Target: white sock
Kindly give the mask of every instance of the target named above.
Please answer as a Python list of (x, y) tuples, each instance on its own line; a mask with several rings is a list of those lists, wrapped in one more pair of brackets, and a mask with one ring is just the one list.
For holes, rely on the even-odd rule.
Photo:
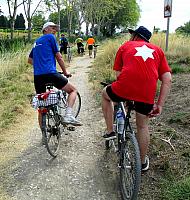
[(66, 110), (66, 116), (67, 114), (71, 115), (72, 113), (72, 108), (71, 107), (67, 107)]

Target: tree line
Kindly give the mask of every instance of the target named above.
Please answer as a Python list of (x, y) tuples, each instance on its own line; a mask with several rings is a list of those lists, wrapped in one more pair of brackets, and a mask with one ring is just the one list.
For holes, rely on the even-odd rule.
[[(60, 29), (62, 32), (66, 32), (69, 36), (74, 33), (82, 34), (82, 24), (86, 25), (85, 35), (91, 34), (101, 36), (111, 36), (115, 33), (117, 29), (124, 31), (129, 27), (135, 27), (140, 17), (140, 10), (136, 0), (34, 0), (7, 0), (7, 4), (9, 12), (9, 14), (7, 17), (3, 15), (1, 7), (0, 10), (0, 27), (4, 28), (5, 27), (10, 28), (11, 32), (11, 38), (14, 38), (14, 29), (26, 29), (25, 24), (25, 18), (26, 20), (28, 35), (28, 40), (31, 40), (32, 33), (31, 35), (32, 30), (41, 30), (43, 24), (47, 21), (52, 21), (60, 25)], [(17, 15), (17, 11), (20, 6), (22, 6), (24, 11), (24, 17), (23, 14)], [(44, 14), (44, 10), (45, 8), (45, 13), (50, 12), (47, 20)]]
[[(21, 12), (20, 15), (17, 15), (15, 21), (14, 29), (17, 30), (24, 30), (26, 29), (24, 16), (23, 15)], [(6, 16), (2, 15), (0, 17), (0, 29), (9, 29), (11, 28), (10, 21)]]

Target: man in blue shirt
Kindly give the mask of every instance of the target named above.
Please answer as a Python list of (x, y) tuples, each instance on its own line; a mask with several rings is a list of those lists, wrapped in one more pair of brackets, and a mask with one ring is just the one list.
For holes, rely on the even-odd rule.
[(68, 41), (64, 34), (61, 34), (60, 43), (60, 51), (61, 55), (62, 53), (67, 54), (67, 51)]
[[(63, 72), (63, 74), (67, 77), (71, 76), (71, 74), (67, 72), (61, 53), (59, 51), (58, 44), (55, 37), (56, 32), (59, 30), (59, 26), (52, 22), (48, 22), (43, 25), (42, 32), (43, 30), (43, 36), (39, 37), (35, 42), (32, 50), (29, 55), (28, 62), (33, 65), (34, 73), (34, 82), (36, 93), (38, 94), (46, 92), (46, 83), (52, 83), (57, 89), (62, 89), (68, 93), (68, 97), (67, 101), (68, 105), (63, 121), (65, 123), (71, 124), (77, 126), (83, 125), (73, 117), (72, 112), (72, 108), (75, 102), (76, 97), (77, 93), (77, 89), (72, 84), (67, 81), (69, 80), (56, 71), (56, 59)], [(39, 124), (41, 128), (41, 115), (39, 112)]]

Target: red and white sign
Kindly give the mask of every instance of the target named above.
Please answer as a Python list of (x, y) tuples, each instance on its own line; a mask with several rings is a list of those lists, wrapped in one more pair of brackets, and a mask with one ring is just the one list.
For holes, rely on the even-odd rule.
[(166, 18), (171, 17), (172, 11), (172, 0), (164, 0), (164, 17)]

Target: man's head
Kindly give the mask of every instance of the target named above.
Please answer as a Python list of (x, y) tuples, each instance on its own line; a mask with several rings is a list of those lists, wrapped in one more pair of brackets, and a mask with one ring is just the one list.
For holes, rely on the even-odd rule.
[(52, 22), (46, 22), (43, 26), (42, 30), (43, 34), (51, 34), (49, 33), (54, 34), (59, 30), (59, 25), (55, 24)]
[(129, 33), (133, 36), (134, 39), (135, 37), (136, 36), (137, 36), (146, 41), (149, 42), (149, 38), (150, 39), (152, 35), (150, 31), (146, 28), (143, 26), (141, 26), (136, 29), (137, 30), (128, 29)]
[(65, 35), (63, 34), (61, 34), (61, 37), (65, 37)]

